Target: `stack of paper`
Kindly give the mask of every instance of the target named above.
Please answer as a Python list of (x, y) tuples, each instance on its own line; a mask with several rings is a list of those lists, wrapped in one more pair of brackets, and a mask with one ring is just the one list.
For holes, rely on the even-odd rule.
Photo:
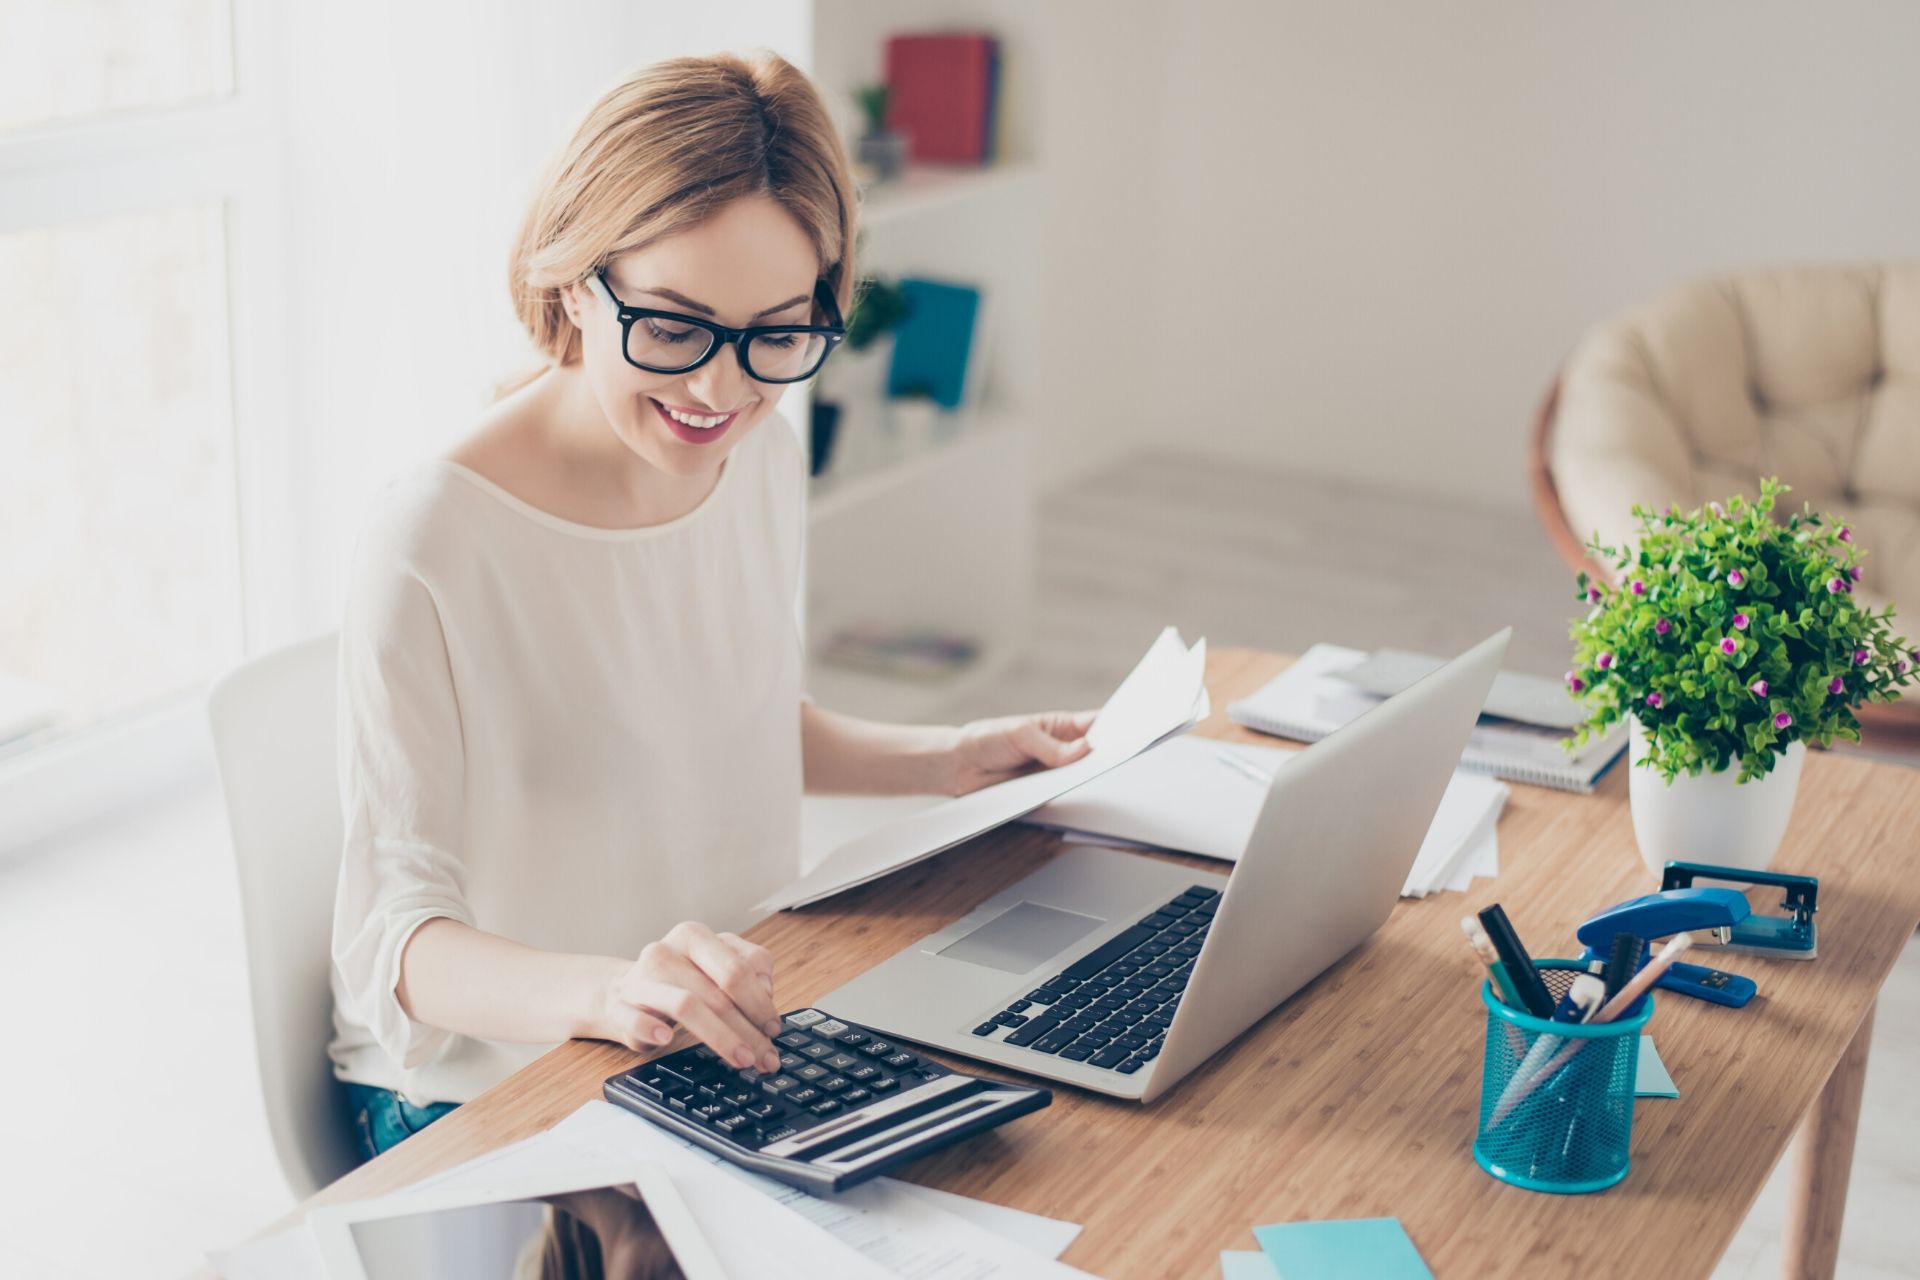
[[(1267, 780), (1298, 751), (1181, 737), (1157, 746), (1027, 816), (1026, 822), (1067, 832), (1071, 838), (1170, 850), (1231, 861), (1240, 858), (1267, 794)], [(1497, 821), (1510, 790), (1498, 780), (1460, 771), (1449, 784), (1401, 893), (1417, 899), (1440, 889), (1466, 890), (1473, 877), (1498, 873)]]
[[(1259, 732), (1311, 742), (1334, 732), (1385, 700), (1342, 677), (1367, 665), (1380, 666), (1380, 660), (1360, 650), (1322, 644), (1312, 646), (1283, 673), (1251, 695), (1229, 704), (1228, 717)], [(1539, 725), (1483, 714), (1462, 757), (1461, 768), (1513, 780), (1589, 794), (1598, 778), (1621, 753), (1627, 740), (1624, 724), (1571, 753), (1563, 745), (1566, 728)]]
[[(1056, 1260), (1081, 1231), (1077, 1225), (882, 1177), (831, 1198), (816, 1197), (733, 1166), (604, 1101), (593, 1101), (542, 1135), (507, 1146), (394, 1193), (386, 1202), (459, 1193), (485, 1195), (546, 1179), (587, 1179), (608, 1186), (629, 1178), (636, 1161), (664, 1167), (729, 1275), (878, 1279), (906, 1274), (933, 1280), (1017, 1280), (1022, 1277), (1080, 1278), (1086, 1274)], [(305, 1225), (211, 1259), (224, 1280), (328, 1280)]]
[(1025, 775), (923, 808), (913, 804), (911, 810), (846, 839), (807, 868), (801, 878), (757, 905), (763, 911), (792, 908), (818, 901), (908, 866), (1019, 817), (1122, 764), (1150, 746), (1189, 729), (1209, 713), (1204, 681), (1205, 640), (1186, 647), (1174, 628), (1166, 628), (1106, 703), (1088, 731), (1089, 753), (1071, 764)]

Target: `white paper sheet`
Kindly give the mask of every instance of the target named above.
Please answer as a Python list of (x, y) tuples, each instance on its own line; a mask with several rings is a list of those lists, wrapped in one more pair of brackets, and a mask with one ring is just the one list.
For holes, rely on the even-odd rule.
[(843, 843), (794, 882), (756, 906), (762, 912), (802, 906), (868, 882), (944, 850), (1016, 818), (1118, 766), (1155, 743), (1189, 728), (1208, 713), (1204, 682), (1205, 640), (1186, 647), (1175, 629), (1167, 627), (1109, 699), (1088, 731), (1090, 753), (1069, 765), (1024, 775), (895, 819)]
[[(1236, 862), (1244, 849), (1267, 793), (1263, 777), (1284, 766), (1299, 750), (1181, 737), (1154, 746), (1091, 782), (1027, 815), (1024, 821), (1079, 835), (1094, 843), (1173, 850)], [(1492, 835), (1510, 789), (1481, 774), (1459, 771), (1450, 782), (1402, 890), (1402, 896), (1421, 897), (1440, 888), (1457, 888), (1461, 873), (1492, 875), (1497, 869), (1497, 848)]]
[(810, 1195), (725, 1162), (602, 1100), (585, 1104), (551, 1131), (556, 1139), (603, 1153), (624, 1153), (659, 1162), (672, 1173), (692, 1207), (695, 1194), (708, 1195), (706, 1184), (696, 1193), (682, 1171), (702, 1166), (710, 1176), (725, 1178), (761, 1204), (783, 1207), (889, 1274), (917, 1280), (1017, 1280), (1024, 1277), (1055, 1278), (1086, 1277), (1086, 1273), (1028, 1249), (889, 1179), (879, 1178), (832, 1197)]

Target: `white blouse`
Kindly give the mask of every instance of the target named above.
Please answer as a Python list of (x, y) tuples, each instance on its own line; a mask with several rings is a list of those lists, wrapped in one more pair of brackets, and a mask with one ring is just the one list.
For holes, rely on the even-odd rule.
[(666, 525), (616, 531), (576, 524), (537, 509), (450, 460), (420, 464), (382, 489), (355, 551), (339, 655), (338, 757), (345, 837), (332, 937), (335, 1036), (329, 1047), (338, 1078), (395, 1089), (414, 1102), (466, 1101), (553, 1047), (466, 1037), (410, 1019), (395, 997), (402, 948), (418, 925), (441, 915), (546, 951), (633, 956), (684, 918), (735, 931), (752, 922), (751, 906), (798, 874), (801, 654), (797, 604), (804, 519), (804, 456), (792, 429), (776, 414), (738, 444), (702, 505)]

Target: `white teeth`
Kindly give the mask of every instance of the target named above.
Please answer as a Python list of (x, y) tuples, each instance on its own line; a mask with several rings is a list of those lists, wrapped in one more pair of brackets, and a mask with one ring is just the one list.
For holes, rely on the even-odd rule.
[(711, 429), (727, 419), (728, 415), (705, 416), (684, 414), (662, 405), (662, 409), (675, 420), (698, 429)]

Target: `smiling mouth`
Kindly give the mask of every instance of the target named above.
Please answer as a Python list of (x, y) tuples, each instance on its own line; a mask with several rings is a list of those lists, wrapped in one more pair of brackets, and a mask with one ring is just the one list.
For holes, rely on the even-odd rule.
[(691, 443), (710, 443), (723, 435), (738, 418), (740, 411), (735, 410), (725, 414), (690, 414), (671, 408), (656, 399), (648, 397), (649, 402), (676, 437)]

